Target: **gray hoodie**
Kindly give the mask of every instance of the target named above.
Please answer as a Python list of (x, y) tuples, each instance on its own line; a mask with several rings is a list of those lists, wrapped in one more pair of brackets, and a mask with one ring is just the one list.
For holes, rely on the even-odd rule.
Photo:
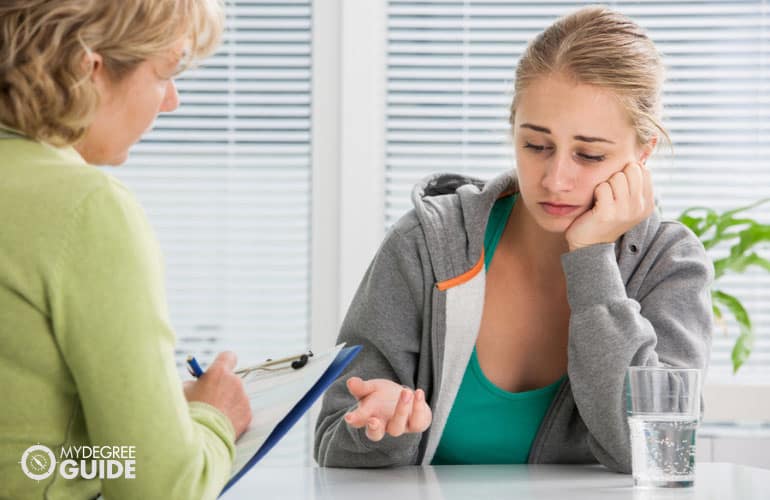
[[(360, 354), (326, 393), (316, 427), (315, 458), (321, 466), (348, 467), (375, 467), (431, 463), (473, 349), (481, 321), (485, 288), (483, 257), (484, 234), (492, 205), (503, 194), (519, 191), (514, 171), (487, 182), (462, 176), (441, 174), (429, 177), (412, 190), (414, 208), (391, 228), (364, 276), (341, 327), (338, 341), (364, 346)], [(615, 471), (630, 472), (630, 442), (625, 410), (624, 381), (627, 366), (639, 365), (705, 368), (709, 357), (713, 326), (710, 289), (714, 269), (699, 240), (684, 226), (676, 222), (662, 222), (656, 212), (613, 243), (590, 246), (561, 255), (570, 309), (567, 374), (545, 415), (530, 449), (529, 463), (601, 463)], [(342, 417), (357, 405), (344, 383), (351, 376), (390, 379), (411, 388), (422, 388), (434, 415), (428, 431), (370, 441), (363, 430), (349, 427)]]

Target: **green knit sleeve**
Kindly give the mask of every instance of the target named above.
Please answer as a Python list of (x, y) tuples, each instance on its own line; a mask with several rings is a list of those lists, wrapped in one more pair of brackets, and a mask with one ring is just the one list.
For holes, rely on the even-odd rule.
[(229, 477), (234, 453), (234, 430), (226, 416), (214, 408), (203, 404), (187, 405), (174, 361), (174, 335), (168, 319), (160, 254), (155, 238), (143, 212), (129, 192), (117, 181), (107, 178), (100, 187), (91, 191), (80, 203), (68, 223), (65, 240), (61, 247), (52, 249), (52, 277), (48, 287), (54, 335), (74, 379), (92, 446), (135, 446), (136, 464), (135, 478), (102, 480), (102, 494), (107, 498), (141, 498), (188, 499), (215, 498)]

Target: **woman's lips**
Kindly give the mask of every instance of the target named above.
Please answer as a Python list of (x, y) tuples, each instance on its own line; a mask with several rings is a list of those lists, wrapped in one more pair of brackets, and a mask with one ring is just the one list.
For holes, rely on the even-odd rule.
[(553, 216), (565, 216), (575, 211), (580, 207), (577, 205), (571, 205), (543, 202), (539, 203), (543, 208), (546, 213)]

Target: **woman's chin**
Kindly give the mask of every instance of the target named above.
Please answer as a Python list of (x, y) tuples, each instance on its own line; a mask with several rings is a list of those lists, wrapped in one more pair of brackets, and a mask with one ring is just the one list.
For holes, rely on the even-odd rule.
[(106, 154), (97, 156), (91, 159), (86, 159), (87, 162), (93, 165), (106, 166), (117, 166), (121, 165), (127, 161), (129, 155), (128, 151), (123, 151), (118, 153)]
[(539, 217), (537, 220), (538, 226), (543, 230), (550, 233), (565, 233), (575, 219), (577, 217), (551, 217), (548, 216), (544, 217)]
[(550, 233), (557, 234), (565, 234), (569, 227), (569, 224), (563, 224), (555, 225), (553, 224), (549, 226), (551, 227), (544, 227), (543, 229), (548, 232)]
[(129, 155), (127, 150), (121, 153), (114, 156), (104, 163), (104, 165), (109, 166), (117, 166), (121, 165), (127, 161)]

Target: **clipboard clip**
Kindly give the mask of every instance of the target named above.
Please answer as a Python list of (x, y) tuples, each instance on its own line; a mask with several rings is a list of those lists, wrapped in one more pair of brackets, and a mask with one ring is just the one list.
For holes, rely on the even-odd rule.
[(253, 372), (260, 371), (273, 371), (286, 368), (287, 365), (296, 370), (297, 370), (305, 366), (313, 355), (312, 351), (308, 349), (307, 353), (303, 353), (299, 355), (291, 356), (275, 360), (267, 359), (264, 363), (251, 367), (236, 370), (234, 373), (243, 377)]

